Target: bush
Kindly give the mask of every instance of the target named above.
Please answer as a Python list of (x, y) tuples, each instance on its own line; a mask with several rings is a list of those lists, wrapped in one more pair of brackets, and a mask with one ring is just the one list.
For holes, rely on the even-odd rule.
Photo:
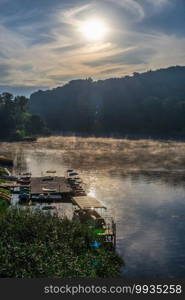
[(75, 221), (71, 221), (67, 219), (62, 220), (55, 216), (38, 211), (31, 213), (28, 211), (20, 211), (12, 209), (1, 215), (0, 216), (0, 277), (37, 278), (54, 278), (97, 277), (115, 277), (120, 276), (120, 269), (123, 263), (120, 257), (114, 251), (104, 248), (95, 249), (91, 245), (93, 238), (87, 227)]
[(0, 198), (0, 214), (5, 212), (9, 206), (9, 205), (6, 200), (4, 200)]
[(16, 141), (20, 141), (23, 140), (24, 136), (25, 138), (25, 131), (23, 130), (18, 130), (20, 129), (16, 130), (17, 131), (13, 134), (12, 134), (11, 138)]
[(8, 175), (7, 174), (7, 173), (4, 168), (0, 166), (0, 176)]

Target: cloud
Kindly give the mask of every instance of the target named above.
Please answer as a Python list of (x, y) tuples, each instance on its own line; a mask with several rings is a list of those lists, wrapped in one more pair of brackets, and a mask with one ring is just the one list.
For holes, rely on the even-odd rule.
[[(61, 13), (61, 15), (63, 22), (68, 23), (66, 24), (71, 24), (73, 25), (79, 22), (79, 18), (83, 13), (88, 11), (92, 8), (91, 4), (86, 4), (86, 5), (74, 7), (66, 10)], [(60, 15), (59, 16), (60, 18)]]
[(50, 75), (50, 78), (53, 79), (59, 83), (64, 83), (62, 82), (70, 81), (76, 78), (80, 79), (81, 76), (73, 74), (71, 75), (72, 74), (63, 73), (65, 74), (60, 74)]
[(3, 78), (8, 76), (10, 72), (11, 67), (7, 64), (1, 63), (0, 64), (0, 78), (3, 79)]
[(101, 66), (106, 65), (117, 64), (117, 65), (121, 64), (128, 65), (132, 64), (134, 65), (145, 64), (147, 63), (149, 58), (157, 52), (154, 49), (150, 48), (143, 48), (139, 49), (135, 48), (127, 51), (125, 51), (115, 55), (106, 57), (106, 58), (96, 60), (84, 63), (86, 64), (93, 67)]
[(5, 53), (2, 52), (4, 51), (0, 51), (0, 59), (5, 59), (7, 57)]
[(125, 68), (124, 64), (123, 66), (117, 67), (105, 68), (104, 70), (100, 71), (100, 74), (107, 75), (111, 74), (111, 75), (115, 73), (118, 74), (118, 72), (123, 72), (123, 71)]
[(73, 51), (79, 49), (81, 49), (84, 44), (80, 43), (75, 43), (77, 44), (73, 44), (60, 47), (54, 48), (53, 47), (53, 51), (57, 53), (64, 53)]
[[(184, 16), (185, 6), (185, 1), (183, 0), (176, 0), (172, 1), (168, 1), (156, 2), (159, 4), (150, 4), (150, 5), (147, 9), (147, 13), (145, 18), (138, 28), (138, 30), (143, 31), (163, 33), (170, 35), (182, 36), (182, 38), (185, 34), (185, 20)], [(151, 3), (155, 2), (156, 1), (152, 1)]]
[(153, 5), (154, 6), (160, 7), (164, 7), (166, 5), (170, 3), (170, 1), (168, 0), (147, 0), (145, 1)]
[(185, 59), (185, 51), (184, 53), (185, 45), (185, 37), (181, 38), (174, 36), (176, 35), (172, 35), (160, 34), (154, 43), (151, 45), (153, 49), (155, 49), (156, 53), (154, 57), (151, 57), (150, 63), (149, 64), (149, 68), (154, 68), (155, 65), (155, 69), (160, 68), (166, 67), (174, 65), (184, 65)]
[(136, 19), (132, 21), (136, 21), (141, 20), (145, 17), (145, 13), (143, 8), (142, 5), (134, 0), (105, 0), (103, 1), (108, 2), (113, 3), (113, 4), (118, 6), (123, 9), (132, 16), (132, 17)]

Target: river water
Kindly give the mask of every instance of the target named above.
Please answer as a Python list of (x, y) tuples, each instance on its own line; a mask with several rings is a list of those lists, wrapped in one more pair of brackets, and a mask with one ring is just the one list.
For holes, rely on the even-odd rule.
[(92, 139), (52, 137), (40, 139), (35, 143), (1, 143), (0, 154), (5, 154), (14, 158), (14, 174), (27, 171), (31, 172), (34, 177), (44, 175), (47, 170), (56, 170), (58, 176), (62, 176), (67, 169), (75, 169), (83, 180), (88, 194), (95, 197), (105, 203), (110, 213), (114, 216), (117, 226), (117, 250), (124, 259), (125, 263), (123, 270), (123, 276), (131, 278), (171, 278), (176, 277), (185, 278), (185, 171), (183, 167), (185, 144), (179, 144), (148, 141), (123, 141), (111, 139)]

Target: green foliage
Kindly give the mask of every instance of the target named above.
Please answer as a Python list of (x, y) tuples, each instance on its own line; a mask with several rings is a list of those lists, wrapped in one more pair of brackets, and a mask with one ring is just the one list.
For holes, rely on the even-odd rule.
[(17, 129), (13, 137), (14, 139), (14, 140), (18, 141), (23, 139), (25, 136), (25, 131), (26, 130), (22, 129), (23, 130)]
[(4, 200), (0, 198), (0, 214), (5, 213), (7, 209), (9, 206), (9, 205), (6, 200)]
[(54, 277), (62, 278), (87, 277), (115, 277), (120, 276), (120, 268), (123, 262), (120, 258), (114, 251), (103, 248), (95, 249), (91, 247), (92, 238), (91, 234), (87, 228), (79, 223), (65, 219), (62, 220), (55, 216), (38, 211), (33, 214), (27, 211), (8, 210), (6, 213), (0, 216), (0, 228), (4, 229), (0, 231), (0, 277), (36, 278), (41, 277), (45, 277), (49, 278)]
[(0, 139), (21, 140), (28, 136), (39, 135), (44, 135), (49, 133), (44, 122), (39, 116), (31, 114), (27, 112), (28, 108), (29, 99), (23, 96), (18, 96), (14, 98), (12, 94), (6, 93), (0, 94)]
[[(9, 206), (9, 202), (8, 204), (7, 200), (3, 199), (2, 195), (0, 193), (0, 209), (0, 214), (5, 212)], [(2, 188), (0, 188), (0, 192), (1, 193), (4, 195), (10, 196), (10, 194), (11, 194), (9, 190)], [(0, 176), (2, 176), (7, 175), (7, 174), (6, 170), (2, 167), (0, 167)], [(4, 179), (0, 179), (0, 183), (5, 183), (6, 181)]]
[(49, 132), (44, 121), (38, 116), (36, 115), (27, 114), (27, 117), (25, 119), (25, 126), (26, 132), (30, 135), (37, 136), (39, 133), (43, 135), (48, 134)]
[(0, 176), (7, 175), (7, 173), (4, 168), (0, 166)]

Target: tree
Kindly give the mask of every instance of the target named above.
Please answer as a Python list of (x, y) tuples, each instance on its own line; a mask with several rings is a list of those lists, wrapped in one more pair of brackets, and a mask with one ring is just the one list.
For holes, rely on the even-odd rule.
[(23, 96), (19, 96), (15, 97), (15, 101), (14, 99), (16, 105), (17, 105), (21, 112), (26, 112), (28, 104), (29, 99)]
[(44, 122), (40, 117), (35, 115), (33, 117), (28, 111), (28, 105), (29, 99), (23, 96), (18, 96), (14, 98), (12, 94), (8, 93), (2, 93), (0, 96), (0, 139), (11, 139), (20, 140), (27, 136), (31, 134), (35, 135), (44, 134), (48, 133), (46, 126)]
[(28, 135), (35, 135), (44, 134), (48, 133), (48, 131), (44, 122), (39, 116), (35, 115), (28, 115), (25, 124), (25, 128)]

